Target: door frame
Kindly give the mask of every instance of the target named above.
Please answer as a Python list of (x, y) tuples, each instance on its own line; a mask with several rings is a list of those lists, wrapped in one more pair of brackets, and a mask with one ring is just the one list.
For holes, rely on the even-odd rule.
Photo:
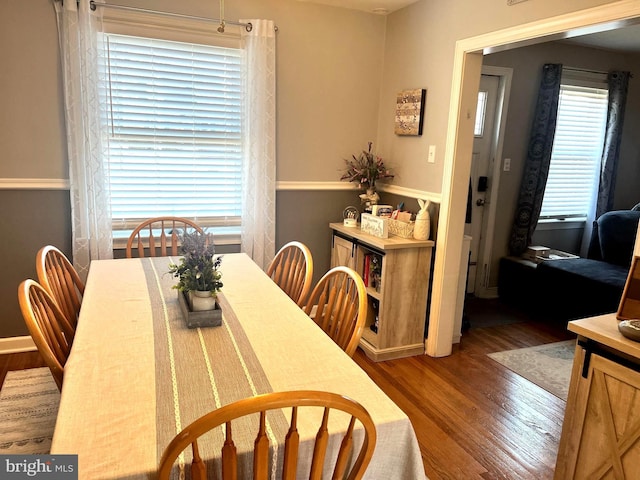
[[(498, 297), (497, 286), (489, 287), (488, 283), (492, 263), (493, 243), (497, 210), (497, 202), (503, 162), (502, 156), (505, 132), (507, 123), (508, 109), (513, 73), (513, 68), (483, 65), (480, 75), (490, 75), (499, 77), (498, 96), (493, 132), (491, 155), (494, 156), (491, 187), (485, 205), (487, 205), (484, 215), (486, 219), (483, 224), (477, 260), (474, 292), (476, 297), (485, 298), (494, 298)], [(482, 270), (482, 281), (477, 281)]]
[(473, 131), (479, 82), (482, 68), (483, 54), (614, 29), (640, 22), (640, 0), (623, 0), (497, 31), (462, 40), (456, 42), (453, 64), (452, 86), (444, 158), (441, 201), (438, 223), (438, 234), (439, 244), (435, 255), (428, 334), (425, 344), (426, 354), (435, 357), (451, 355), (456, 308), (457, 290), (449, 285), (457, 285), (461, 262), (466, 208), (473, 142)]

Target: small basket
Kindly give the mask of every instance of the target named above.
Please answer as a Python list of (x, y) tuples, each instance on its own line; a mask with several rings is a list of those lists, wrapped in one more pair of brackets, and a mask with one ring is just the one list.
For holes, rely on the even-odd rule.
[(407, 223), (392, 219), (389, 219), (388, 229), (390, 234), (404, 238), (413, 238), (414, 226), (414, 222)]

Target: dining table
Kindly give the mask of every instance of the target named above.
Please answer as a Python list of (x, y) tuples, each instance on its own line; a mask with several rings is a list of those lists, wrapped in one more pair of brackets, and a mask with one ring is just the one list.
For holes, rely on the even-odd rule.
[[(217, 297), (222, 311), (222, 325), (214, 327), (188, 328), (179, 304), (175, 278), (168, 272), (170, 263), (177, 263), (180, 257), (160, 257), (96, 260), (91, 262), (72, 348), (66, 364), (59, 408), (50, 454), (77, 454), (79, 479), (155, 479), (162, 453), (173, 437), (197, 418), (215, 409), (240, 399), (270, 392), (297, 390), (331, 391), (354, 399), (367, 409), (375, 423), (377, 436), (375, 450), (364, 479), (426, 479), (424, 467), (415, 431), (409, 418), (340, 347), (336, 344), (244, 253), (224, 254), (221, 265), (223, 288)], [(312, 443), (316, 432), (301, 426), (301, 443)], [(277, 478), (278, 458), (274, 447), (272, 478)], [(301, 460), (299, 472), (309, 467)], [(219, 455), (218, 450), (206, 454)]]

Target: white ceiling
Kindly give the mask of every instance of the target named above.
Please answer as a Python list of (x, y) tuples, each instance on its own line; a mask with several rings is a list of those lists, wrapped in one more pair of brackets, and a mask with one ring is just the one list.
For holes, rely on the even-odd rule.
[(418, 1), (419, 0), (299, 0), (297, 1), (312, 3), (323, 4), (338, 7), (340, 7), (385, 15), (399, 9)]
[(634, 25), (598, 33), (587, 35), (566, 40), (566, 42), (575, 43), (582, 45), (616, 51), (620, 51), (632, 53), (640, 53), (640, 25)]

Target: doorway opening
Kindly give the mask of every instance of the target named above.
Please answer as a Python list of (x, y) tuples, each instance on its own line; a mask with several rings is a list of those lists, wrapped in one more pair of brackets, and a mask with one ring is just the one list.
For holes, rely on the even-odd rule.
[(497, 287), (489, 285), (489, 280), (498, 196), (502, 166), (502, 149), (507, 120), (507, 115), (513, 70), (505, 67), (483, 66), (478, 95), (478, 108), (476, 112), (470, 179), (469, 199), (465, 221), (465, 235), (471, 236), (467, 288), (467, 294), (482, 298), (497, 298)]
[(455, 319), (457, 290), (446, 287), (458, 276), (460, 268), (469, 180), (473, 150), (473, 131), (479, 83), (481, 75), (483, 54), (528, 45), (610, 30), (637, 23), (640, 18), (640, 5), (631, 1), (621, 1), (502, 30), (456, 42), (448, 130), (444, 159), (445, 168), (443, 174), (442, 200), (438, 225), (438, 237), (444, 240), (441, 247), (436, 250), (428, 334), (426, 342), (426, 353), (434, 358), (451, 354)]

